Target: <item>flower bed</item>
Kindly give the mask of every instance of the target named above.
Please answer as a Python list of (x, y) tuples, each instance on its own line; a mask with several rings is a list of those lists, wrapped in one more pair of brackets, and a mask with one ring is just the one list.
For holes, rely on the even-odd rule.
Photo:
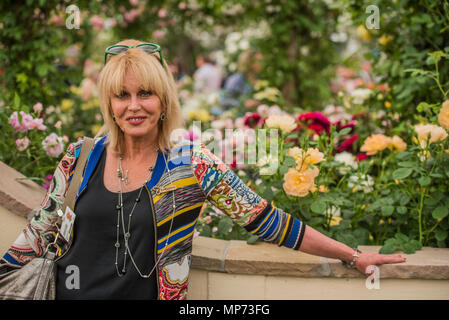
[[(447, 247), (449, 203), (448, 197), (449, 179), (448, 100), (433, 110), (432, 117), (413, 123), (389, 111), (389, 102), (381, 97), (383, 88), (371, 89), (360, 87), (341, 96), (343, 106), (329, 106), (321, 112), (288, 113), (275, 106), (259, 105), (242, 116), (233, 119), (231, 115), (225, 112), (211, 122), (201, 122), (201, 127), (213, 132), (204, 135), (194, 126), (184, 135), (195, 141), (206, 143), (211, 149), (219, 145), (222, 159), (229, 158), (230, 150), (235, 153), (229, 165), (256, 193), (326, 234), (353, 247), (360, 245), (382, 245), (381, 252), (390, 253), (398, 249), (411, 253), (425, 246)], [(224, 239), (245, 239), (250, 243), (258, 240), (244, 230), (232, 225), (231, 220), (212, 207), (207, 207), (197, 226), (198, 234)], [(268, 136), (268, 144), (261, 144), (268, 155), (251, 164), (249, 160), (255, 151), (254, 144), (263, 135)], [(373, 112), (370, 106), (377, 104), (383, 107)], [(245, 152), (241, 152), (242, 141), (246, 141)], [(277, 130), (274, 139), (269, 130)], [(348, 110), (357, 110), (361, 112), (351, 114)], [(233, 134), (226, 134), (226, 130), (233, 129)], [(270, 152), (275, 145), (276, 152)]]

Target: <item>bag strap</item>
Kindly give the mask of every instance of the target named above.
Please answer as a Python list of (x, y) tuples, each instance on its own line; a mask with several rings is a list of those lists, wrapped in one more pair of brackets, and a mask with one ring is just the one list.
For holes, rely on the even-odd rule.
[(94, 145), (94, 139), (89, 137), (85, 137), (81, 149), (81, 151), (74, 170), (74, 175), (70, 184), (64, 201), (62, 207), (62, 211), (65, 212), (66, 207), (69, 206), (74, 212), (75, 198), (81, 184), (82, 175), (87, 161), (87, 158)]

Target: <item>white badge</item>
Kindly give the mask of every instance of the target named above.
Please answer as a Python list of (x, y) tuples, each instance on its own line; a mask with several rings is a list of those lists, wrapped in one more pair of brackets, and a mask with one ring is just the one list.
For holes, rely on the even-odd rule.
[[(67, 205), (65, 213), (62, 218), (62, 221), (60, 229), (60, 235), (67, 241), (71, 240), (70, 239), (70, 235), (73, 228), (76, 215), (75, 214)], [(57, 213), (59, 214), (63, 212), (62, 211)]]

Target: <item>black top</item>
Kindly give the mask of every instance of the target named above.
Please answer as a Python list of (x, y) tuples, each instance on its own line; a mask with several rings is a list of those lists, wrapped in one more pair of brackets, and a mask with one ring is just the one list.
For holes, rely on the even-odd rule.
[[(106, 148), (102, 154), (101, 158), (92, 175), (87, 188), (81, 195), (77, 201), (75, 207), (74, 240), (68, 253), (57, 262), (57, 270), (56, 299), (157, 299), (156, 269), (150, 277), (145, 279), (140, 276), (131, 261), (128, 254), (126, 265), (127, 272), (120, 278), (117, 274), (115, 264), (116, 250), (115, 246), (116, 237), (118, 193), (111, 192), (104, 187), (103, 179), (106, 155)], [(155, 264), (154, 253), (154, 230), (153, 215), (147, 190), (143, 188), (139, 201), (133, 213), (130, 231), (129, 245), (135, 261), (142, 274), (148, 274), (153, 268)], [(127, 230), (129, 215), (141, 188), (130, 192), (123, 193), (125, 230)], [(120, 245), (118, 259), (119, 272), (122, 271), (124, 260), (124, 245), (122, 224), (120, 220)]]

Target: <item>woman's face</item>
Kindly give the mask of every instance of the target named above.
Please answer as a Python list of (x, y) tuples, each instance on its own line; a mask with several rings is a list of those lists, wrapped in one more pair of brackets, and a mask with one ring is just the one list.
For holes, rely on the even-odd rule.
[(123, 132), (125, 136), (136, 138), (148, 137), (152, 141), (158, 134), (158, 123), (162, 110), (161, 101), (157, 95), (153, 92), (144, 90), (140, 85), (131, 70), (128, 70), (125, 76), (123, 87), (120, 95), (112, 95), (111, 102), (112, 112), (116, 119), (116, 123)]

